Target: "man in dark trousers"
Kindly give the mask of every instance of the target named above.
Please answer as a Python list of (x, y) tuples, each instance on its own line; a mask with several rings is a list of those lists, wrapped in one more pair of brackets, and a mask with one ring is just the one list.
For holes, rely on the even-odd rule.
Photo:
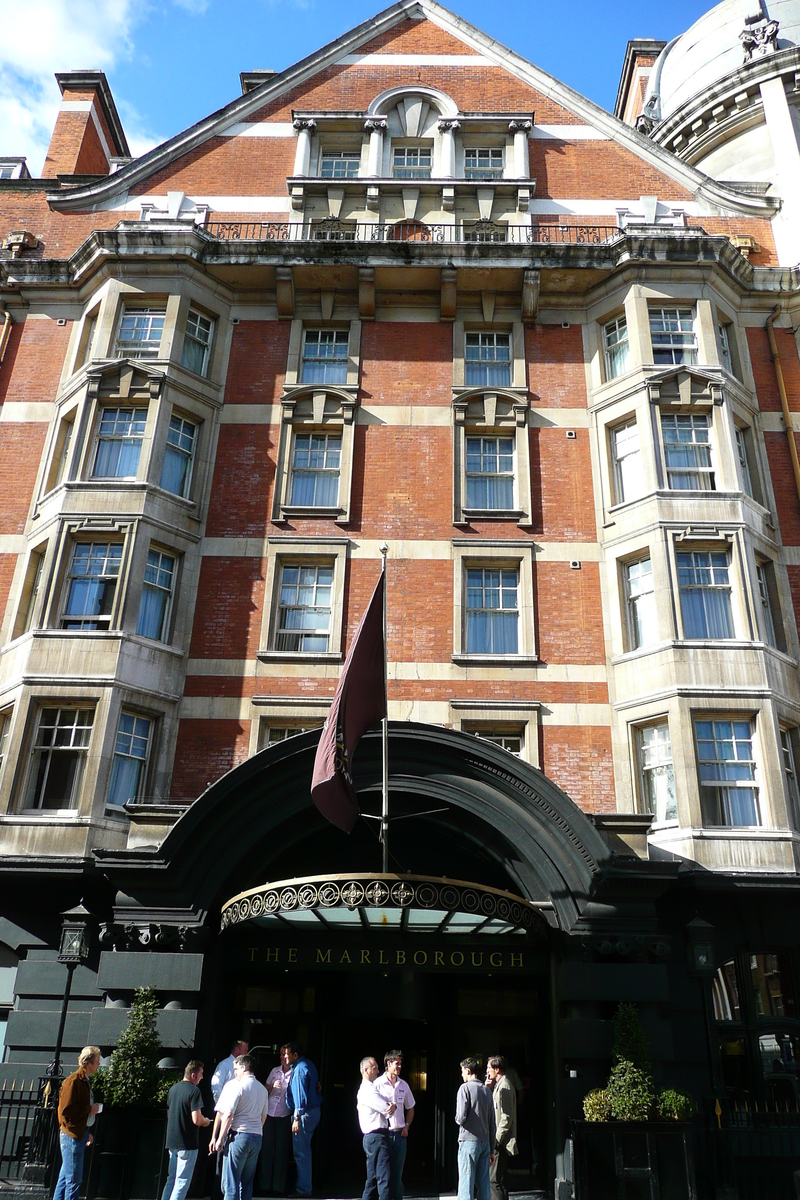
[(357, 1094), (357, 1112), (367, 1164), (367, 1177), (361, 1200), (385, 1200), (389, 1200), (390, 1194), (391, 1168), (389, 1119), (395, 1112), (395, 1104), (386, 1100), (377, 1090), (375, 1083), (380, 1071), (377, 1061), (374, 1057), (366, 1056), (360, 1063), (362, 1081)]
[(311, 1140), (320, 1118), (321, 1096), (318, 1089), (318, 1071), (312, 1062), (302, 1055), (302, 1048), (298, 1042), (290, 1042), (287, 1046), (289, 1061), (293, 1068), (287, 1095), (287, 1106), (292, 1114), (293, 1153), (297, 1175), (296, 1191), (299, 1196), (309, 1196), (312, 1190), (312, 1169)]
[(203, 1077), (204, 1065), (198, 1060), (190, 1060), (185, 1069), (183, 1080), (173, 1085), (168, 1094), (168, 1119), (166, 1145), (169, 1155), (169, 1164), (167, 1177), (161, 1200), (183, 1200), (191, 1182), (199, 1147), (199, 1129), (208, 1127), (212, 1122), (202, 1114), (202, 1099), (199, 1084)]
[(87, 1130), (87, 1119), (100, 1111), (100, 1105), (92, 1102), (90, 1080), (97, 1070), (100, 1062), (100, 1049), (95, 1046), (87, 1046), (81, 1051), (78, 1061), (78, 1069), (64, 1080), (59, 1096), (58, 1115), (62, 1164), (54, 1195), (54, 1200), (76, 1200), (82, 1182), (85, 1150), (92, 1142), (92, 1136)]
[(495, 1160), (490, 1170), (491, 1200), (508, 1200), (507, 1173), (509, 1156), (517, 1155), (517, 1100), (516, 1091), (507, 1075), (507, 1062), (504, 1056), (493, 1056), (488, 1060), (487, 1081), (492, 1090), (496, 1127)]
[(456, 1121), (459, 1127), (458, 1152), (458, 1200), (490, 1200), (490, 1167), (494, 1160), (494, 1148), (496, 1140), (496, 1129), (494, 1107), (491, 1092), (478, 1078), (478, 1062), (474, 1057), (469, 1057), (461, 1062), (462, 1084), (457, 1094)]

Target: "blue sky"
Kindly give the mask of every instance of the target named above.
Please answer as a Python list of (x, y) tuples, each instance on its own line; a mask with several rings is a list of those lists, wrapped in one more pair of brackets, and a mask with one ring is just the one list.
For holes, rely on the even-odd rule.
[[(326, 0), (53, 0), (0, 0), (4, 30), (0, 52), (0, 154), (26, 154), (32, 174), (39, 173), (60, 97), (52, 74), (58, 70), (98, 67), (106, 71), (134, 153), (141, 153), (240, 95), (239, 71), (270, 67), (280, 71), (380, 10), (371, 0), (337, 6)], [(631, 0), (564, 0), (558, 4), (527, 0), (494, 0), (491, 4), (460, 0), (454, 11), (608, 109), (613, 107), (627, 41), (634, 37), (671, 38), (685, 29), (712, 5), (701, 0), (675, 0), (668, 6), (644, 6)]]

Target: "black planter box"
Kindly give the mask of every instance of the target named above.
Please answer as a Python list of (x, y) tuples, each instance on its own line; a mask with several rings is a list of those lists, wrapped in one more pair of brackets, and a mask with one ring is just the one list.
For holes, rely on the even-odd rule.
[(617, 1200), (621, 1197), (634, 1196), (649, 1200), (698, 1200), (695, 1178), (692, 1125), (687, 1122), (596, 1122), (574, 1121), (572, 1125), (575, 1185), (575, 1200)]
[(86, 1186), (86, 1200), (158, 1200), (165, 1180), (166, 1158), (164, 1150), (166, 1135), (167, 1114), (165, 1108), (108, 1108), (98, 1117), (95, 1127), (95, 1141), (91, 1149)]

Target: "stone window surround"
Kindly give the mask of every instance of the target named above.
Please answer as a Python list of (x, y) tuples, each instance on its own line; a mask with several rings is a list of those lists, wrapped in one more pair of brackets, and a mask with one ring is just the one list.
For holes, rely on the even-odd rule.
[(454, 729), (461, 730), (466, 725), (485, 725), (487, 729), (493, 726), (522, 726), (523, 736), (521, 759), (538, 769), (540, 765), (539, 744), (539, 728), (541, 713), (541, 704), (536, 701), (519, 701), (502, 699), (470, 700), (450, 700), (451, 724)]
[[(530, 457), (529, 410), (527, 392), (515, 392), (510, 389), (470, 388), (454, 390), (453, 411), (453, 525), (467, 525), (473, 520), (513, 520), (523, 528), (533, 525)], [(466, 439), (472, 435), (513, 437), (514, 446), (514, 495), (515, 505), (514, 509), (476, 510), (466, 508)]]
[[(32, 546), (24, 565), (23, 581), (12, 625), (15, 638), (23, 634), (22, 626), (29, 598), (28, 582), (34, 555), (42, 554), (43, 558), (38, 596), (29, 629), (49, 637), (106, 640), (127, 636), (149, 647), (157, 646), (168, 653), (182, 654), (182, 645), (190, 630), (186, 628), (187, 616), (175, 601), (183, 584), (185, 557), (193, 544), (173, 529), (166, 538), (163, 528), (140, 518), (115, 519), (99, 517), (82, 520), (78, 518), (62, 520), (51, 530), (47, 539)], [(61, 625), (74, 546), (78, 541), (117, 541), (123, 543), (123, 554), (108, 628), (95, 631), (62, 629)], [(162, 550), (175, 558), (175, 567), (167, 639), (158, 641), (135, 634), (148, 553), (151, 548)]]
[[(697, 340), (697, 367), (722, 369), (727, 377), (740, 378), (728, 369), (722, 354), (718, 336), (718, 324), (726, 324), (732, 337), (732, 349), (738, 363), (742, 367), (744, 337), (738, 332), (736, 319), (714, 300), (698, 295), (699, 285), (676, 283), (668, 290), (641, 285), (632, 286), (612, 305), (596, 306), (592, 314), (592, 327), (589, 331), (589, 356), (592, 360), (592, 385), (595, 390), (618, 385), (634, 372), (643, 369), (664, 369), (654, 363), (649, 320), (649, 306), (692, 306), (695, 311), (695, 329)], [(624, 311), (628, 330), (629, 360), (628, 371), (609, 379), (606, 369), (603, 336), (604, 325)]]
[[(365, 113), (293, 112), (293, 123), (298, 137), (291, 181), (319, 180), (322, 151), (360, 150), (359, 179), (392, 179), (392, 148), (394, 143), (432, 144), (431, 180), (449, 179), (475, 184), (475, 180), (465, 181), (465, 147), (483, 145), (504, 149), (504, 166), (502, 179), (481, 182), (527, 181), (530, 176), (527, 142), (535, 120), (533, 112), (513, 113), (460, 114), (451, 100), (427, 87), (410, 84), (395, 88), (372, 103)], [(389, 121), (405, 95), (419, 95), (430, 107), (425, 131), (393, 133)]]
[[(454, 539), (452, 543), (454, 570), (453, 663), (464, 666), (482, 664), (504, 666), (530, 666), (538, 661), (535, 641), (533, 575), (534, 545), (528, 541), (497, 539)], [(510, 655), (500, 654), (468, 653), (465, 649), (466, 607), (466, 575), (468, 567), (516, 569), (519, 573), (518, 610), (519, 615), (518, 638), (519, 653)]]
[[(737, 493), (771, 522), (770, 509), (745, 493), (736, 444), (735, 426), (745, 428), (749, 433), (753, 461), (749, 464), (755, 487), (766, 499), (763, 451), (758, 433), (757, 414), (741, 386), (733, 388), (714, 381), (712, 373), (693, 367), (695, 372), (708, 377), (708, 397), (693, 396), (688, 404), (674, 404), (662, 399), (659, 381), (650, 377), (629, 378), (620, 396), (607, 396), (602, 404), (595, 407), (591, 420), (596, 421), (603, 503), (607, 521), (613, 520), (615, 510), (641, 502), (654, 493), (675, 497), (691, 496), (704, 505)], [(705, 412), (711, 417), (711, 453), (715, 490), (685, 492), (668, 488), (662, 440), (660, 411), (680, 413)], [(612, 430), (632, 419), (636, 419), (640, 445), (643, 495), (634, 500), (616, 501), (613, 457)]]
[[(267, 538), (267, 553), (264, 601), (258, 658), (263, 661), (299, 663), (337, 663), (343, 660), (342, 646), (345, 575), (351, 541), (345, 537), (332, 537), (272, 536)], [(301, 563), (305, 560), (309, 564), (328, 564), (333, 566), (333, 580), (331, 600), (331, 621), (329, 635), (329, 651), (323, 652), (279, 651), (274, 649), (275, 637), (275, 625), (279, 609), (280, 570), (283, 563)]]
[[(173, 412), (197, 425), (189, 494), (186, 498), (170, 492), (161, 492), (192, 514), (196, 513), (200, 498), (204, 493), (209, 464), (204, 461), (212, 413), (210, 407), (198, 397), (176, 389), (161, 370), (148, 365), (148, 396), (139, 391), (132, 395), (130, 389), (133, 372), (142, 368), (135, 360), (128, 360), (117, 393), (102, 393), (104, 376), (119, 369), (114, 362), (92, 368), (58, 399), (47, 442), (37, 491), (38, 505), (58, 487), (78, 487), (114, 491), (147, 485), (159, 489), (169, 427)], [(96, 449), (101, 410), (106, 407), (147, 407), (147, 416), (136, 477), (93, 477), (91, 473)], [(57, 460), (62, 452), (65, 428), (69, 422), (72, 426), (71, 438), (60, 480), (56, 483)]]
[(251, 700), (252, 712), (249, 749), (249, 757), (266, 747), (262, 734), (265, 728), (270, 725), (302, 725), (309, 722), (323, 721), (327, 718), (332, 698), (295, 696), (285, 697), (262, 695), (254, 695)]
[[(281, 522), (290, 517), (332, 518), (337, 524), (349, 524), (352, 493), (352, 476), (355, 430), (357, 418), (361, 323), (359, 319), (335, 322), (330, 320), (306, 321), (295, 319), (291, 325), (285, 382), (281, 404), (282, 408), (271, 517), (273, 522)], [(316, 431), (340, 432), (342, 441), (340, 464), (338, 503), (334, 508), (290, 505), (291, 461), (295, 431), (310, 432)], [(304, 333), (306, 329), (349, 329), (346, 384), (305, 384), (301, 382)], [(311, 415), (298, 416), (297, 403), (311, 400)], [(330, 310), (333, 306), (333, 294), (330, 295)]]
[(653, 831), (681, 829), (685, 832), (696, 831), (701, 837), (720, 832), (730, 834), (731, 827), (705, 827), (702, 821), (694, 725), (695, 719), (747, 719), (753, 721), (761, 823), (755, 832), (772, 838), (776, 831), (792, 832), (793, 826), (783, 773), (779, 730), (781, 726), (800, 726), (800, 708), (790, 711), (763, 692), (754, 692), (752, 696), (728, 695), (719, 691), (701, 693), (692, 689), (678, 689), (669, 695), (655, 698), (647, 703), (633, 702), (615, 706), (624, 725), (628, 768), (617, 775), (618, 811), (643, 811), (639, 778), (637, 733), (640, 728), (665, 721), (669, 724), (679, 821), (655, 826)]
[[(118, 328), (126, 305), (130, 308), (165, 305), (165, 319), (158, 357), (142, 360), (150, 364), (167, 360), (190, 380), (214, 380), (221, 370), (223, 349), (220, 334), (221, 313), (210, 307), (206, 297), (189, 286), (167, 294), (153, 287), (146, 289), (118, 280), (111, 280), (87, 301), (81, 319), (75, 322), (66, 361), (72, 366), (69, 375), (99, 359), (104, 361), (115, 358), (114, 350)], [(199, 376), (181, 364), (186, 324), (190, 308), (210, 318), (213, 324), (210, 348), (204, 374)], [(89, 322), (96, 318), (91, 359), (84, 363)]]

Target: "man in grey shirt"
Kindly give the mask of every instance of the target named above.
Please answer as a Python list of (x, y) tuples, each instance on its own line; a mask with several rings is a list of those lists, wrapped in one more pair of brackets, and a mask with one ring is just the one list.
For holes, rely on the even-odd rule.
[(490, 1200), (490, 1167), (493, 1161), (496, 1132), (494, 1105), (490, 1091), (478, 1078), (479, 1064), (475, 1058), (469, 1057), (460, 1063), (463, 1082), (457, 1093), (456, 1122), (459, 1127), (458, 1152), (458, 1200), (474, 1200)]

